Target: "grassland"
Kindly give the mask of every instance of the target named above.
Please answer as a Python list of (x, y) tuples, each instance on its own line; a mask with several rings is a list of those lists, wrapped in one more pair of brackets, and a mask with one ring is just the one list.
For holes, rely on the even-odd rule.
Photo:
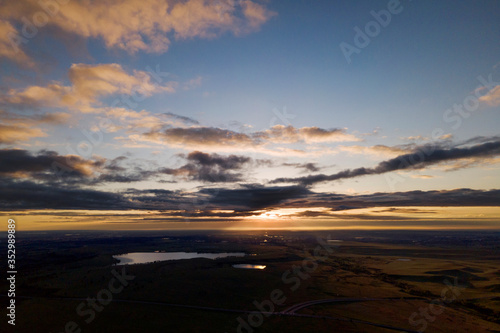
[[(328, 233), (262, 232), (247, 233), (212, 232), (196, 233), (80, 233), (20, 234), (18, 243), (17, 324), (14, 331), (4, 320), (0, 323), (1, 332), (64, 332), (67, 322), (75, 322), (83, 332), (237, 332), (239, 317), (248, 322), (249, 311), (260, 311), (256, 304), (267, 304), (274, 290), (281, 291), (282, 304), (273, 304), (273, 312), (280, 312), (292, 305), (313, 300), (331, 299), (337, 302), (313, 305), (297, 311), (296, 315), (262, 315), (262, 324), (248, 327), (255, 332), (395, 332), (372, 324), (387, 325), (411, 331), (444, 332), (500, 332), (500, 258), (498, 236), (470, 235), (457, 233), (421, 234), (388, 233), (375, 237), (359, 232), (336, 233), (334, 238), (343, 242), (327, 242)], [(112, 256), (121, 253), (142, 251), (244, 252), (251, 255), (240, 258), (178, 260), (126, 266), (126, 273), (135, 276), (122, 291), (113, 295), (113, 301), (103, 307), (88, 324), (84, 321), (90, 317), (78, 315), (76, 308), (89, 297), (95, 298), (115, 276), (112, 271), (121, 271), (124, 266), (116, 266)], [(265, 270), (235, 269), (232, 264), (245, 263), (267, 265)], [(323, 251), (321, 258), (314, 252), (321, 240), (330, 246), (330, 252)], [(243, 312), (220, 311), (216, 309), (226, 309)], [(2, 291), (8, 286), (2, 282)]]

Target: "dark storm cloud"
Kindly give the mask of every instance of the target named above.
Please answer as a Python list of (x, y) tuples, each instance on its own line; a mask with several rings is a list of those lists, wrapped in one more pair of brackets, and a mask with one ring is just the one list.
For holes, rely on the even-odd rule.
[(102, 174), (95, 178), (84, 182), (89, 185), (95, 185), (103, 183), (129, 183), (143, 181), (148, 179), (157, 174), (156, 172), (148, 171), (138, 171), (140, 172), (123, 174), (117, 173), (110, 173)]
[(209, 201), (212, 207), (220, 207), (225, 209), (248, 210), (262, 209), (268, 207), (272, 207), (280, 203), (293, 199), (305, 197), (312, 192), (301, 186), (270, 187), (256, 186), (250, 186), (250, 187), (235, 189), (204, 189), (199, 192), (211, 194)]
[(164, 190), (129, 190), (120, 192), (102, 191), (50, 184), (42, 184), (29, 181), (21, 181), (17, 180), (0, 178), (0, 206), (4, 209), (8, 210), (21, 209), (42, 209), (47, 208), (54, 209), (113, 210), (146, 209), (178, 209), (179, 205), (189, 200), (181, 193)]
[(103, 158), (85, 159), (79, 156), (73, 155), (60, 155), (56, 152), (43, 150), (35, 153), (20, 149), (4, 149), (0, 151), (0, 177), (5, 177), (17, 179), (28, 179), (40, 181), (47, 183), (57, 183), (61, 185), (95, 185), (107, 182), (119, 182), (126, 183), (145, 180), (157, 174), (157, 172), (145, 170), (137, 167), (129, 171), (124, 167), (119, 164), (128, 158), (121, 156), (109, 161)]
[[(317, 207), (328, 208), (333, 211), (361, 208), (411, 206), (500, 206), (500, 190), (484, 190), (461, 189), (446, 191), (417, 191), (386, 193), (376, 193), (364, 195), (351, 195), (331, 193), (315, 193), (303, 186), (266, 187), (259, 185), (243, 185), (236, 188), (205, 188), (195, 192), (172, 191), (161, 189), (151, 189), (147, 190), (131, 189), (119, 192), (102, 191), (65, 186), (58, 184), (44, 184), (16, 179), (0, 178), (0, 206), (5, 210), (42, 209), (127, 210), (176, 210), (176, 213), (165, 212), (165, 216), (202, 217), (215, 217), (226, 218), (248, 216), (255, 210), (283, 208), (312, 208)], [(318, 216), (316, 212), (308, 212), (302, 216)], [(215, 210), (234, 210), (234, 212), (219, 212)], [(411, 211), (398, 211), (409, 213)]]
[(218, 167), (225, 170), (240, 169), (242, 165), (250, 161), (249, 157), (240, 156), (232, 155), (226, 157), (215, 154), (209, 154), (198, 151), (194, 151), (187, 156), (187, 160), (196, 164), (202, 167)]
[(121, 194), (99, 191), (42, 184), (29, 181), (16, 181), (5, 179), (0, 179), (0, 185), (2, 189), (0, 192), (0, 205), (5, 209), (43, 209), (47, 208), (58, 209), (121, 209), (128, 204)]
[(287, 200), (305, 197), (313, 192), (301, 186), (270, 187), (266, 187), (258, 185), (248, 185), (241, 188), (234, 189), (220, 188), (203, 189), (198, 192), (209, 195), (208, 201), (213, 209), (216, 207), (224, 209), (249, 210), (262, 209), (268, 207), (272, 207)]
[(381, 174), (397, 170), (412, 169), (420, 169), (433, 164), (467, 158), (488, 158), (500, 155), (500, 140), (475, 145), (470, 147), (444, 149), (429, 145), (424, 146), (412, 153), (401, 155), (395, 158), (381, 162), (375, 168), (368, 168), (362, 167), (354, 169), (349, 169), (330, 175), (321, 174), (302, 177), (290, 178), (277, 178), (270, 183), (296, 183), (308, 186), (317, 183), (357, 177), (367, 175)]
[(158, 172), (177, 176), (184, 176), (191, 180), (214, 183), (219, 182), (232, 182), (241, 181), (243, 176), (240, 172), (233, 172), (240, 170), (252, 160), (249, 157), (233, 155), (223, 156), (216, 154), (210, 154), (197, 151), (195, 151), (188, 154), (186, 158), (188, 163), (178, 169), (165, 168), (158, 170)]
[(82, 178), (90, 176), (94, 171), (104, 165), (104, 160), (87, 160), (78, 156), (70, 155), (60, 155), (56, 152), (43, 150), (35, 154), (21, 149), (2, 149), (0, 152), (0, 176), (20, 176), (44, 179), (57, 177), (63, 174), (67, 177), (71, 177)]
[[(119, 164), (126, 158), (124, 157), (119, 157), (106, 164), (101, 175), (90, 182), (92, 184), (97, 184), (105, 182), (117, 182), (126, 183), (146, 180), (164, 175), (171, 175), (177, 178), (185, 180), (212, 183), (235, 182), (244, 180), (241, 171), (253, 160), (248, 157), (235, 155), (223, 156), (215, 153), (211, 154), (205, 153), (198, 151), (194, 151), (186, 155), (178, 155), (185, 159), (187, 163), (178, 168), (171, 168), (163, 167), (150, 170), (146, 170), (137, 166), (128, 170)], [(158, 180), (161, 182), (171, 182), (173, 181)]]
[[(96, 185), (113, 182), (118, 183), (129, 183), (142, 181), (167, 175), (171, 175), (186, 180), (212, 183), (223, 182), (237, 182), (243, 180), (242, 170), (254, 161), (248, 157), (235, 155), (223, 156), (216, 154), (209, 154), (198, 151), (192, 152), (186, 156), (180, 155), (188, 162), (179, 168), (162, 168), (147, 169), (143, 166), (123, 165), (128, 158), (122, 155), (109, 161), (103, 158), (85, 159), (81, 157), (72, 155), (61, 155), (52, 151), (42, 151), (35, 153), (20, 149), (2, 149), (0, 153), (0, 177), (5, 177), (36, 180), (48, 183), (53, 182), (69, 185)], [(260, 165), (260, 161), (255, 161), (255, 165)]]
[(307, 200), (300, 203), (288, 202), (288, 207), (325, 207), (329, 208), (333, 211), (347, 210), (363, 208), (384, 207), (413, 206), (500, 206), (500, 190), (483, 190), (461, 189), (454, 190), (432, 191), (416, 191), (381, 193), (377, 193), (362, 195), (353, 195), (329, 193), (313, 193), (307, 197)]

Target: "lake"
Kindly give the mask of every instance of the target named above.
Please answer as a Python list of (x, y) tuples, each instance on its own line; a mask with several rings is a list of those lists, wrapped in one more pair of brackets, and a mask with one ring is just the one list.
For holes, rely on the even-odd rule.
[(114, 255), (113, 258), (119, 260), (119, 265), (130, 264), (134, 264), (151, 263), (157, 261), (179, 260), (186, 259), (200, 258), (215, 259), (229, 257), (241, 257), (245, 256), (245, 253), (238, 252), (232, 253), (208, 253), (186, 252), (135, 252), (133, 253), (129, 253), (117, 255)]
[(233, 268), (250, 269), (257, 269), (261, 270), (266, 268), (266, 266), (265, 265), (261, 265), (243, 264), (235, 264), (231, 266), (235, 267)]

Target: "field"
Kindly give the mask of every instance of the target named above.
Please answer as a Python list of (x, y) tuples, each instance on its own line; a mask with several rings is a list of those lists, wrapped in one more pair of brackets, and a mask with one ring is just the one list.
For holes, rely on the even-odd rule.
[[(19, 266), (16, 284), (16, 332), (275, 332), (285, 330), (289, 332), (500, 332), (500, 234), (483, 232), (357, 232), (351, 231), (314, 233), (266, 231), (238, 232), (86, 232), (18, 233), (17, 261)], [(116, 265), (113, 255), (129, 252), (154, 252), (246, 252), (248, 256), (219, 259), (193, 259), (134, 265)], [(240, 263), (266, 265), (264, 270), (238, 269), (231, 266)], [(2, 332), (15, 331), (3, 320), (0, 325)], [(324, 302), (305, 304), (294, 309), (294, 305), (319, 300)], [(2, 291), (9, 288), (2, 280)]]

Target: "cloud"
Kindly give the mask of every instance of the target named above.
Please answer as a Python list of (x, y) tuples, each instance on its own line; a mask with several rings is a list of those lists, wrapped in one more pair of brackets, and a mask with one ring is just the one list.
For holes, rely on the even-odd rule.
[(345, 196), (341, 201), (361, 207), (405, 206), (433, 206), (437, 207), (442, 206), (499, 206), (500, 190), (483, 190), (461, 189), (453, 190), (431, 191), (416, 191), (385, 193), (378, 193), (356, 196)]
[(430, 139), (431, 138), (420, 135), (417, 135), (415, 136), (401, 137), (402, 140), (409, 141), (429, 141)]
[[(136, 165), (132, 166), (123, 166), (122, 162), (126, 161), (128, 157), (120, 156), (111, 160), (107, 160), (103, 158), (94, 156), (93, 159), (85, 159), (76, 155), (60, 155), (56, 152), (43, 150), (35, 153), (20, 149), (4, 149), (0, 151), (0, 177), (16, 179), (29, 179), (38, 181), (45, 184), (58, 184), (61, 186), (72, 186), (72, 187), (101, 185), (105, 183), (129, 183), (143, 181), (165, 174), (164, 170), (156, 168), (148, 170)], [(160, 180), (160, 182), (169, 182), (165, 181)]]
[(459, 146), (466, 146), (471, 144), (484, 143), (492, 141), (500, 141), (500, 136), (476, 136), (469, 139), (463, 141), (456, 145)]
[(376, 213), (388, 213), (386, 212), (393, 213), (412, 214), (434, 214), (437, 212), (433, 210), (424, 209), (406, 208), (396, 208), (392, 207), (390, 208), (384, 209), (376, 211), (373, 212)]
[(206, 194), (209, 206), (213, 209), (232, 209), (237, 211), (256, 210), (274, 206), (287, 201), (291, 199), (304, 198), (311, 192), (303, 186), (266, 187), (259, 185), (245, 185), (241, 188), (234, 189), (220, 188), (215, 188), (203, 189), (198, 192), (201, 194)]
[(171, 175), (180, 176), (184, 176), (190, 180), (214, 183), (221, 182), (233, 182), (243, 180), (243, 176), (241, 173), (233, 172), (240, 170), (252, 160), (248, 157), (234, 155), (224, 156), (216, 154), (209, 154), (198, 151), (195, 151), (188, 154), (186, 158), (188, 163), (178, 169), (165, 168), (158, 170), (158, 172)]
[(318, 164), (314, 163), (283, 163), (282, 166), (288, 166), (296, 168), (301, 168), (305, 169), (304, 171), (316, 172), (320, 170), (321, 168), (316, 165)]
[(256, 31), (275, 14), (267, 9), (262, 5), (249, 0), (241, 1), (241, 7), (234, 1), (225, 1), (225, 12), (221, 14), (221, 6), (212, 1), (206, 0), (188, 0), (184, 1), (170, 0), (124, 0), (94, 1), (74, 0), (61, 4), (56, 3), (48, 14), (43, 10), (38, 0), (7, 1), (0, 9), (0, 15), (8, 20), (21, 23), (23, 17), (32, 18), (37, 12), (49, 16), (47, 26), (55, 27), (67, 33), (86, 38), (101, 39), (107, 48), (121, 49), (132, 54), (141, 51), (160, 53), (164, 52), (170, 47), (172, 37), (178, 40), (196, 38), (213, 38), (225, 32), (231, 32), (236, 35), (240, 35)]
[(197, 120), (184, 116), (179, 115), (170, 112), (164, 113), (161, 115), (167, 118), (182, 122), (183, 124), (188, 125), (199, 125), (199, 123)]
[(72, 91), (75, 95), (74, 98), (78, 99), (82, 98), (94, 103), (97, 97), (119, 93), (129, 95), (133, 93), (137, 93), (146, 96), (150, 96), (155, 93), (162, 92), (167, 92), (171, 93), (175, 92), (176, 82), (170, 82), (163, 86), (154, 81), (151, 74), (147, 72), (138, 70), (134, 70), (132, 74), (127, 74), (119, 64), (114, 63), (110, 64), (89, 65), (85, 64), (73, 64), (70, 69), (68, 74), (72, 85)]
[[(155, 179), (159, 182), (168, 182), (173, 183), (178, 181), (164, 180), (161, 176), (170, 175), (175, 178), (190, 181), (199, 181), (207, 183), (223, 183), (243, 181), (242, 169), (253, 165), (252, 159), (248, 157), (235, 155), (223, 156), (216, 154), (209, 154), (198, 151), (191, 152), (187, 155), (179, 155), (188, 162), (178, 168), (154, 167), (149, 169), (136, 165), (124, 165), (129, 159), (125, 156), (120, 156), (112, 160), (97, 158), (93, 160), (86, 160), (70, 155), (62, 156), (52, 152), (42, 151), (35, 155), (23, 150), (5, 150), (4, 154), (0, 153), (0, 157), (5, 157), (6, 163), (12, 163), (12, 170), (2, 170), (0, 163), (0, 175), (4, 174), (13, 177), (32, 178), (45, 181), (58, 181), (63, 184), (70, 185), (88, 185), (93, 186), (105, 183), (129, 183)], [(32, 169), (28, 170), (31, 162)]]
[(500, 190), (476, 190), (464, 188), (466, 189), (421, 191), (419, 190), (403, 192), (394, 192), (388, 193), (382, 192), (367, 194), (358, 194), (354, 195), (335, 193), (316, 193), (311, 191), (308, 195), (301, 200), (290, 200), (272, 208), (328, 208), (332, 211), (338, 211), (367, 208), (384, 207), (401, 207), (424, 206), (440, 207), (441, 206), (453, 206), (457, 207), (468, 206), (500, 206)]
[(166, 144), (175, 147), (193, 148), (200, 147), (247, 147), (252, 146), (257, 143), (250, 135), (229, 130), (212, 127), (192, 127), (190, 128), (170, 128), (160, 131), (151, 131), (145, 134), (146, 138), (153, 141)]
[(19, 48), (19, 44), (25, 44), (21, 41), (21, 37), (17, 35), (17, 32), (15, 28), (12, 24), (5, 20), (0, 19), (0, 58), (3, 57), (22, 65), (30, 67), (34, 65), (33, 61), (28, 57), (24, 51)]
[(341, 151), (344, 151), (353, 154), (357, 154), (379, 156), (397, 156), (403, 153), (408, 152), (408, 148), (404, 146), (394, 146), (392, 147), (384, 145), (366, 146), (361, 146), (357, 145), (351, 146), (342, 146), (344, 145), (336, 147)]
[(430, 179), (435, 178), (435, 176), (429, 175), (412, 175), (409, 177), (419, 179)]
[(45, 86), (30, 86), (22, 90), (10, 89), (6, 95), (2, 96), (2, 102), (7, 102), (13, 104), (44, 106), (61, 106), (63, 97), (70, 94), (71, 90), (70, 87), (63, 86), (59, 83), (52, 83)]
[[(295, 150), (287, 150), (283, 148), (269, 148), (265, 147), (272, 144), (314, 143), (321, 142), (332, 142), (354, 140), (359, 140), (351, 134), (346, 133), (344, 129), (333, 129), (327, 130), (315, 127), (310, 127), (296, 128), (289, 126), (276, 125), (267, 130), (261, 131), (244, 133), (222, 128), (212, 127), (166, 128), (155, 128), (146, 133), (142, 137), (143, 140), (164, 144), (178, 148), (193, 149), (232, 150), (251, 149), (266, 153), (278, 153), (281, 149), (283, 154), (300, 154), (315, 153), (314, 149), (308, 146), (308, 151)], [(326, 148), (318, 149), (318, 153), (326, 153)], [(140, 136), (135, 139), (141, 139)]]
[(10, 144), (21, 141), (26, 141), (32, 138), (37, 137), (44, 137), (48, 135), (45, 132), (38, 128), (31, 128), (25, 124), (13, 125), (6, 125), (0, 124), (0, 144)]
[(136, 70), (129, 74), (117, 63), (107, 64), (90, 65), (84, 64), (73, 64), (70, 68), (68, 74), (71, 85), (66, 86), (59, 82), (53, 82), (45, 86), (30, 86), (22, 90), (12, 89), (8, 91), (6, 95), (2, 97), (2, 101), (12, 104), (31, 105), (42, 107), (72, 107), (84, 112), (100, 112), (92, 104), (100, 105), (99, 98), (115, 94), (146, 96), (162, 92), (175, 93), (178, 82), (170, 81), (163, 84), (156, 83), (152, 73)]
[(293, 217), (304, 217), (308, 218), (315, 217), (331, 217), (334, 215), (327, 211), (318, 211), (306, 210), (304, 211), (295, 213), (290, 216)]
[(188, 82), (183, 83), (183, 89), (185, 90), (189, 90), (197, 87), (201, 85), (203, 80), (203, 77), (199, 76), (195, 78), (187, 81)]
[[(169, 112), (167, 113), (157, 114), (144, 110), (136, 111), (125, 108), (115, 107), (110, 107), (108, 108), (100, 108), (101, 115), (96, 117), (96, 123), (94, 126), (95, 131), (99, 129), (109, 133), (124, 129), (129, 133), (129, 139), (135, 142), (139, 141), (140, 135), (137, 133), (141, 133), (145, 129), (159, 131), (164, 128), (179, 127), (187, 127), (198, 124), (197, 121), (188, 117), (177, 115)], [(117, 137), (120, 141), (125, 141), (125, 137)]]
[(500, 104), (500, 85), (497, 85), (490, 90), (484, 95), (479, 98), (479, 101), (483, 102), (491, 106), (499, 106)]
[(0, 186), (8, 190), (0, 191), (0, 203), (4, 209), (45, 209), (49, 208), (56, 209), (125, 209), (127, 201), (122, 194), (77, 188), (69, 188), (58, 185), (41, 184), (30, 181), (15, 181), (0, 177)]
[(356, 169), (347, 169), (331, 175), (320, 174), (294, 178), (277, 178), (270, 183), (298, 183), (304, 185), (311, 185), (323, 182), (352, 178), (367, 175), (381, 174), (397, 170), (412, 169), (421, 169), (433, 164), (470, 158), (479, 159), (489, 158), (500, 155), (500, 141), (496, 140), (469, 147), (444, 149), (429, 145), (424, 146), (412, 153), (401, 155), (395, 158), (381, 162), (376, 166), (372, 168), (361, 167)]
[(292, 126), (276, 125), (265, 131), (255, 133), (255, 136), (265, 139), (271, 142), (280, 143), (293, 143), (303, 141), (307, 143), (337, 142), (346, 141), (359, 141), (361, 140), (351, 134), (346, 133), (346, 129), (324, 129), (316, 127), (308, 127), (296, 128)]
[(2, 149), (0, 152), (0, 177), (27, 178), (56, 181), (64, 178), (66, 180), (74, 178), (80, 179), (92, 176), (99, 169), (104, 165), (105, 159), (87, 160), (75, 155), (60, 155), (56, 152), (43, 150), (35, 154), (26, 150), (18, 149)]
[(67, 114), (61, 113), (55, 113), (39, 115), (19, 115), (0, 110), (0, 144), (11, 144), (29, 140), (36, 137), (46, 137), (47, 133), (38, 126), (50, 124), (60, 124), (66, 122), (69, 117)]
[[(13, 178), (0, 177), (0, 185), (3, 189), (0, 193), (0, 204), (4, 210), (23, 209), (45, 209), (49, 208), (59, 210), (68, 209), (97, 210), (164, 210), (166, 215), (177, 216), (176, 221), (182, 222), (185, 217), (207, 216), (225, 218), (258, 215), (264, 210), (286, 208), (313, 211), (319, 209), (324, 212), (321, 216), (329, 215), (328, 211), (335, 212), (352, 209), (384, 207), (391, 208), (390, 212), (403, 214), (420, 212), (408, 207), (429, 206), (435, 207), (446, 206), (500, 206), (500, 190), (483, 190), (461, 189), (437, 191), (416, 191), (354, 195), (331, 193), (316, 193), (303, 186), (283, 186), (241, 185), (235, 188), (213, 187), (201, 189), (193, 192), (158, 189), (130, 189), (118, 192), (84, 189), (74, 186), (69, 187), (59, 183), (43, 183)], [(320, 216), (316, 213), (304, 213), (303, 217)], [(402, 207), (395, 210), (391, 207)]]

